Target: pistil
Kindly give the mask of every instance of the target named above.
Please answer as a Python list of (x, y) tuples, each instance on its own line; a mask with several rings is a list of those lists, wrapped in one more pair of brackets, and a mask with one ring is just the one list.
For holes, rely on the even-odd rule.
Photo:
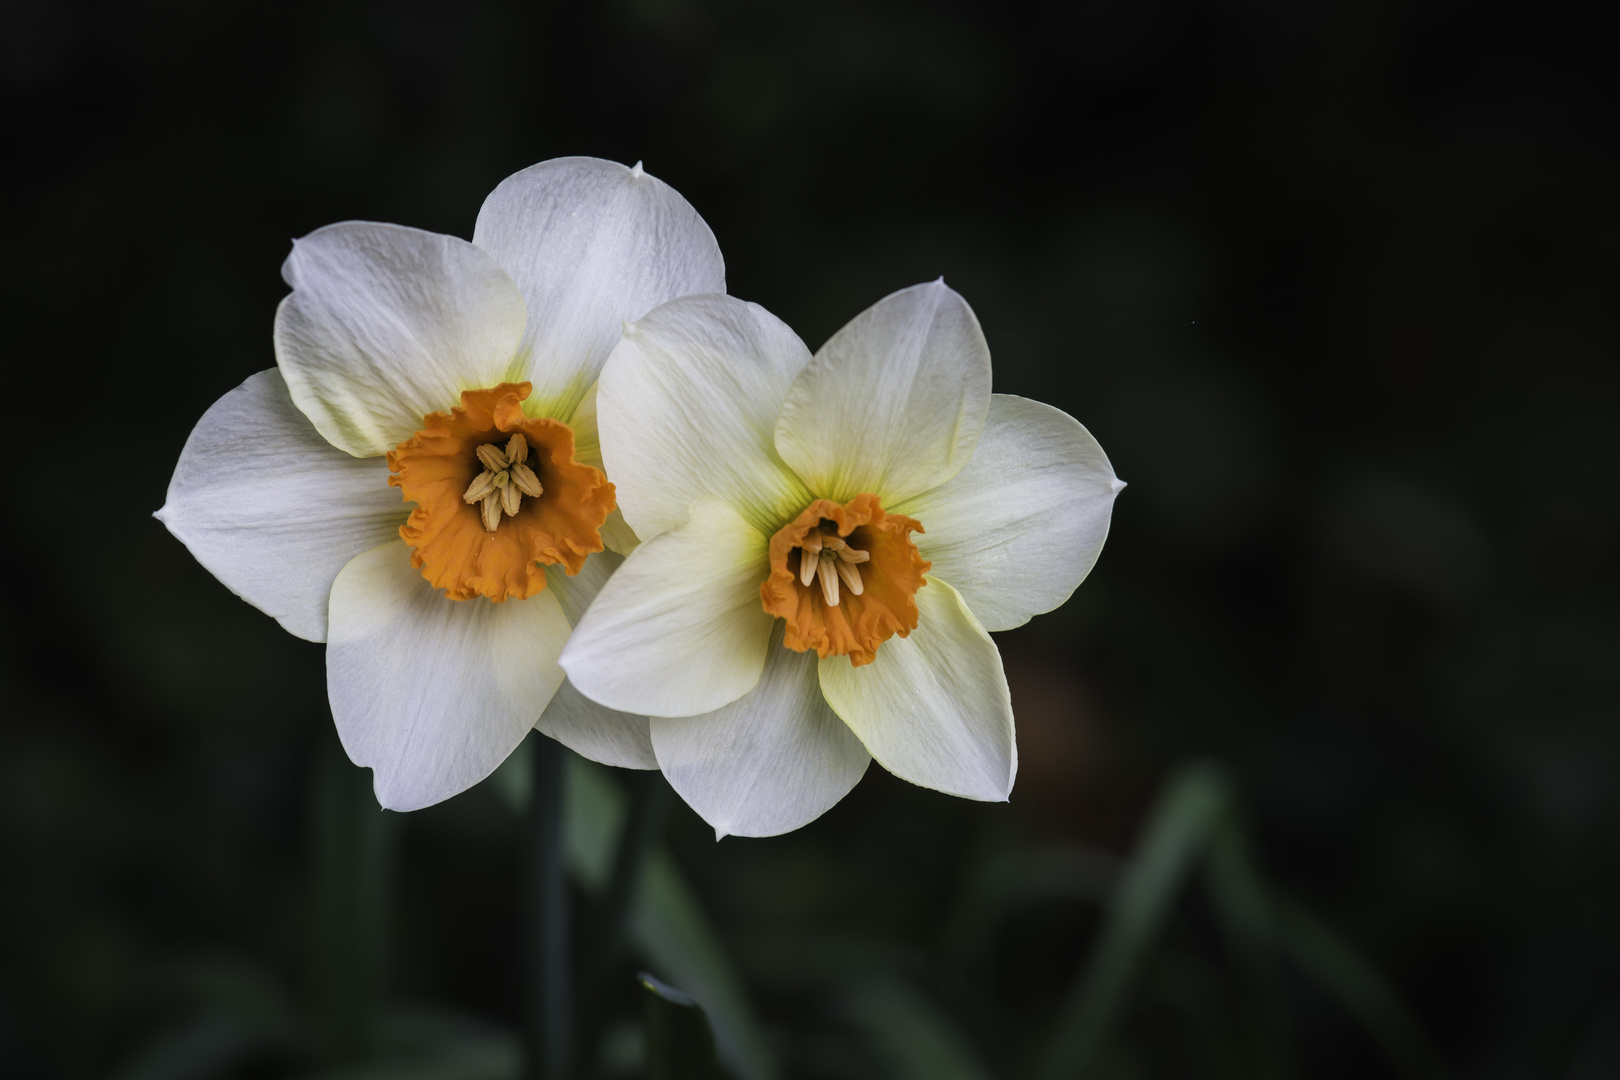
[(494, 532), (500, 523), (503, 513), (507, 516), (516, 516), (520, 509), (522, 496), (539, 497), (544, 490), (537, 476), (527, 463), (530, 453), (525, 437), (520, 431), (512, 435), (504, 450), (493, 443), (479, 445), (474, 453), (484, 468), (463, 493), (466, 504), (479, 504), (482, 523), (486, 531)]

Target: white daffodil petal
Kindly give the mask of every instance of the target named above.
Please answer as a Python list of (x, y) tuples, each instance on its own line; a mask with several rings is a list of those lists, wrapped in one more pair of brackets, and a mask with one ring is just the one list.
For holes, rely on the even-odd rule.
[[(568, 681), (564, 682), (535, 726), (544, 734), (557, 740), (583, 756), (610, 766), (643, 769), (657, 768), (645, 716), (616, 711), (589, 700)], [(609, 551), (589, 556), (579, 574), (571, 577), (557, 564), (546, 567), (546, 591), (554, 595), (571, 625), (577, 625), (584, 613), (623, 558)]]
[(577, 157), (548, 160), (507, 177), (485, 200), (476, 223), (473, 242), (494, 257), (519, 285), (530, 314), (522, 350), (526, 362), (525, 377), (535, 383), (530, 414), (566, 417), (595, 378), (620, 336), (622, 324), (677, 296), (725, 291), (724, 265), (715, 237), (695, 210), (672, 188), (640, 170), (600, 159)]
[(917, 594), (919, 625), (907, 638), (894, 637), (881, 645), (872, 664), (856, 668), (844, 657), (831, 657), (819, 663), (820, 684), (828, 702), (881, 765), (900, 778), (953, 795), (985, 801), (1005, 801), (1016, 774), (1017, 758), (1009, 689), (996, 646), (954, 589), (931, 575)]
[(570, 681), (565, 680), (535, 726), (542, 733), (560, 742), (582, 756), (609, 766), (647, 770), (659, 768), (650, 736), (648, 717), (613, 710), (592, 701), (579, 692)]
[[(606, 468), (602, 458), (597, 410), (598, 382), (593, 382), (576, 408), (570, 421), (575, 437), (575, 460), (606, 473)], [(625, 520), (617, 504), (599, 530), (607, 549), (621, 555), (628, 555), (639, 544), (639, 539)]]
[(343, 568), (332, 588), (327, 661), (329, 698), (341, 741), (353, 762), (373, 769), (376, 797), (386, 809), (411, 810), (437, 803), (478, 783), (506, 758), (535, 724), (565, 677), (555, 661), (570, 630), (558, 600), (547, 590), (529, 599), (491, 603), (481, 598), (459, 602), (447, 599), (410, 566), (410, 551), (401, 540), (358, 555)]
[(989, 419), (973, 458), (952, 480), (890, 509), (921, 521), (926, 532), (916, 539), (922, 555), (932, 562), (932, 574), (954, 586), (983, 625), (992, 632), (1010, 629), (1062, 604), (1089, 573), (1107, 537), (1114, 498), (1122, 487), (1100, 445), (1079, 422), (1056, 408), (1024, 398), (993, 394)]
[(776, 417), (796, 374), (809, 359), (808, 349), (788, 327), (761, 307), (728, 296), (690, 296), (659, 306), (627, 330), (602, 372), (596, 406), (605, 463), (627, 522), (644, 541), (685, 521), (694, 499), (708, 495), (726, 500), (767, 536), (811, 501), (810, 493), (778, 457), (774, 440)]
[(743, 696), (760, 680), (773, 619), (762, 610), (759, 588), (767, 572), (767, 539), (718, 498), (695, 502), (687, 523), (643, 542), (606, 583), (578, 625), (560, 661), (572, 682), (587, 696), (616, 710), (651, 716), (688, 716), (712, 711)]
[(784, 402), (775, 433), (775, 445), (786, 462), (818, 496), (845, 501), (861, 493), (877, 493), (888, 506), (939, 485), (957, 473), (971, 457), (985, 423), (991, 389), (991, 356), (975, 315), (962, 297), (939, 281), (896, 292), (863, 312), (829, 339), (797, 377)]
[(278, 308), (273, 335), (277, 360), (293, 400), (330, 443), (358, 457), (381, 455), (420, 429), (424, 415), (460, 405), (460, 392), (523, 378), (516, 361), (525, 326), (525, 301), (510, 277), (487, 253), (458, 238), (395, 225), (350, 221), (325, 227), (297, 240), (281, 271), (293, 291)]
[(624, 558), (616, 553), (603, 551), (588, 556), (579, 574), (571, 576), (559, 564), (546, 565), (546, 589), (555, 595), (571, 625), (577, 625), (592, 602), (612, 575), (624, 563)]
[(824, 701), (817, 674), (817, 658), (814, 652), (799, 653), (781, 646), (784, 624), (779, 622), (772, 636), (763, 675), (752, 691), (721, 709), (698, 716), (651, 719), (650, 730), (658, 764), (674, 790), (716, 831), (717, 835), (772, 836), (796, 829), (819, 817), (844, 797), (863, 776), (871, 755)]
[(273, 617), (295, 636), (318, 642), (326, 639), (328, 599), (334, 579), (352, 557), (395, 538), (409, 511), (398, 490), (388, 486), (388, 468), (383, 460), (354, 458), (329, 444), (292, 403), (281, 375), (272, 369), (251, 376), (208, 408), (186, 442), (169, 487), (165, 505), (156, 515), (200, 563), (236, 594)]

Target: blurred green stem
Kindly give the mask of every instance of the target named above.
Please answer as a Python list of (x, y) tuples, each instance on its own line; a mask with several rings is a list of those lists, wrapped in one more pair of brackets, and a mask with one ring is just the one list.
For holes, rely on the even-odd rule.
[(354, 767), (332, 740), (324, 739), (316, 753), (311, 788), (311, 826), (314, 864), (310, 968), (322, 1054), (332, 1061), (355, 1061), (373, 1050), (376, 1018), (385, 979), (392, 918), (392, 898), (398, 819), (382, 810), (373, 794), (370, 773)]
[(567, 951), (569, 924), (568, 899), (564, 875), (563, 826), (565, 759), (562, 744), (537, 732), (531, 738), (532, 785), (522, 856), (526, 879), (523, 894), (523, 920), (526, 930), (524, 974), (527, 1000), (525, 1029), (528, 1080), (567, 1080), (572, 1060), (570, 983)]
[(587, 979), (582, 1000), (581, 1046), (591, 1048), (600, 1032), (613, 983), (623, 957), (628, 923), (640, 887), (646, 856), (662, 835), (668, 804), (668, 785), (659, 771), (651, 770), (626, 772), (631, 801), (628, 815), (619, 840), (607, 893), (598, 911)]
[(1072, 1080), (1091, 1072), (1143, 959), (1153, 944), (1186, 878), (1204, 857), (1215, 833), (1230, 815), (1231, 789), (1223, 769), (1206, 762), (1183, 767), (1169, 779), (1148, 819), (1135, 851), (1126, 865), (1113, 894), (1095, 945), (1071, 988), (1052, 1037), (1036, 1071), (1037, 1080)]

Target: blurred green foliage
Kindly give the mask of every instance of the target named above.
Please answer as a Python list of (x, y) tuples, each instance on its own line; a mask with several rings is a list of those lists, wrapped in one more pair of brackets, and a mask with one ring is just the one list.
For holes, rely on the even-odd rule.
[[(403, 819), (370, 811), (364, 775), (342, 763), (325, 705), (322, 653), (233, 598), (151, 519), (188, 429), (215, 398), (265, 366), (287, 240), (338, 219), (373, 218), (468, 235), (480, 198), (508, 172), (559, 153), (641, 160), (695, 203), (727, 252), (730, 291), (777, 311), (813, 346), (887, 291), (942, 275), (975, 305), (995, 357), (997, 389), (1051, 401), (1087, 423), (1129, 483), (1098, 569), (1067, 606), (1001, 638), (1018, 717), (1022, 773), (1009, 806), (973, 805), (909, 787), (876, 770), (825, 818), (786, 838), (720, 842), (678, 803), (646, 873), (599, 1029), (602, 1071), (635, 1076), (647, 1054), (636, 971), (647, 968), (705, 1006), (724, 1066), (738, 1076), (1024, 1076), (1082, 1068), (1113, 1077), (1444, 1075), (1602, 1077), (1620, 1070), (1620, 671), (1615, 155), (1607, 39), (1583, 9), (1528, 4), (1289, 5), (1263, 0), (1108, 0), (1071, 4), (641, 0), (565, 4), (15, 0), (0, 13), (6, 356), (16, 491), (0, 539), (0, 866), (0, 1073), (29, 1077), (512, 1076), (518, 1065), (518, 827), (503, 779)], [(596, 799), (571, 839), (582, 943), (611, 875), (620, 779), (576, 768), (572, 797)], [(101, 469), (64, 481), (78, 447)]]

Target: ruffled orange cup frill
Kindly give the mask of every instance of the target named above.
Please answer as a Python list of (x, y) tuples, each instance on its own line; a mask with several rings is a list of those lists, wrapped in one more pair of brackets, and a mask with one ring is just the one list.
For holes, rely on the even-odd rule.
[[(578, 574), (588, 555), (604, 549), (599, 529), (615, 505), (614, 487), (597, 469), (574, 461), (574, 433), (568, 425), (549, 418), (525, 418), (520, 405), (533, 388), (526, 382), (462, 392), (462, 406), (425, 416), (423, 429), (388, 453), (389, 483), (402, 489), (404, 499), (417, 504), (399, 533), (412, 549), (411, 561), (429, 583), (457, 601), (483, 596), (495, 602), (532, 597), (545, 588), (545, 565), (562, 564), (569, 575)], [(525, 497), (516, 515), (502, 517), (495, 531), (486, 530), (478, 505), (464, 502), (464, 493), (484, 468), (476, 453), (486, 443), (502, 449), (515, 431), (523, 434), (530, 450), (528, 462), (544, 488), (540, 497)]]
[[(786, 619), (784, 645), (799, 652), (814, 649), (822, 659), (846, 654), (855, 667), (873, 662), (879, 645), (897, 633), (904, 638), (918, 625), (918, 611), (914, 598), (932, 564), (922, 558), (909, 533), (924, 531), (920, 521), (884, 511), (875, 494), (860, 494), (846, 504), (819, 498), (771, 538), (769, 545), (770, 573), (759, 589), (765, 612)], [(804, 586), (800, 574), (801, 544), (813, 531), (834, 532), (851, 547), (869, 553), (869, 559), (856, 567), (864, 587), (861, 595), (842, 589), (837, 606), (828, 604), (816, 580)]]

